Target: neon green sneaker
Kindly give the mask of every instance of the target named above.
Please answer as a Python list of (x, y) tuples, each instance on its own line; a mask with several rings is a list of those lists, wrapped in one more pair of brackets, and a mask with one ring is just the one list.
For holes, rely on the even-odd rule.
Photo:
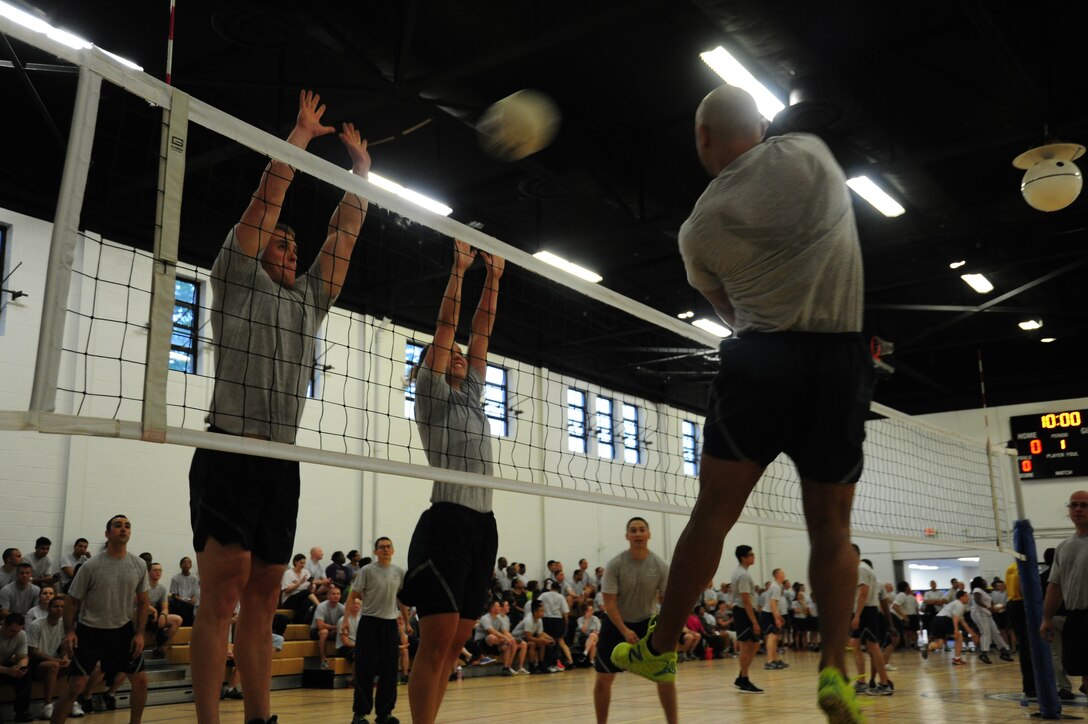
[(839, 669), (830, 666), (822, 669), (819, 679), (818, 690), (818, 703), (831, 724), (864, 724), (865, 720), (861, 713), (854, 689)]
[(646, 636), (633, 645), (624, 642), (617, 645), (613, 650), (610, 658), (613, 665), (621, 669), (631, 672), (656, 683), (671, 684), (675, 682), (677, 657), (675, 650), (653, 656), (648, 647), (648, 641), (656, 626), (656, 616), (651, 619)]

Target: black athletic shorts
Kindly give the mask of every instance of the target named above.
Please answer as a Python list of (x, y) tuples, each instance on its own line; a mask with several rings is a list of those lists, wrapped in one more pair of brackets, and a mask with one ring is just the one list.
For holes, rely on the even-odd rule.
[(943, 640), (952, 638), (954, 634), (954, 623), (952, 618), (948, 616), (934, 616), (930, 624), (929, 631), (929, 636), (930, 640), (942, 639)]
[(909, 631), (918, 631), (920, 628), (920, 618), (919, 614), (909, 614), (907, 620), (905, 628)]
[(210, 536), (223, 545), (238, 544), (264, 562), (272, 564), (288, 563), (293, 553), (300, 489), (299, 462), (196, 448), (190, 468), (190, 506), (194, 551), (202, 552)]
[(865, 606), (860, 615), (859, 628), (852, 631), (851, 638), (860, 640), (863, 645), (870, 641), (875, 642), (879, 645), (883, 645), (886, 631), (886, 623), (885, 616), (877, 606)]
[(1088, 676), (1088, 609), (1074, 609), (1068, 611), (1062, 629), (1062, 665), (1068, 676)]
[(733, 461), (754, 461), (766, 467), (783, 451), (792, 459), (803, 479), (826, 483), (855, 483), (860, 478), (863, 462), (862, 446), (874, 381), (873, 361), (859, 334), (781, 333), (745, 333), (743, 337), (724, 340), (720, 346), (720, 369), (712, 384), (709, 397), (703, 452), (715, 458)]
[[(625, 638), (618, 628), (610, 620), (606, 615), (602, 622), (602, 626), (593, 663), (594, 669), (599, 673), (616, 674), (624, 671), (612, 665), (611, 656), (612, 652), (618, 644), (626, 642)], [(634, 632), (640, 640), (646, 635), (650, 619), (637, 622), (625, 622), (626, 626)]]
[(435, 503), (421, 515), (413, 534), (408, 553), (408, 569), (399, 598), (405, 605), (415, 606), (420, 617), (443, 613), (459, 613), (461, 619), (476, 619), (481, 616), (489, 599), (489, 585), (498, 548), (497, 528), (493, 512), (481, 513), (460, 505), (449, 503)]
[(741, 642), (757, 642), (761, 641), (761, 635), (755, 633), (752, 627), (752, 623), (746, 610), (744, 607), (733, 607), (733, 620), (730, 628), (737, 634), (737, 640)]
[(775, 623), (774, 615), (771, 612), (763, 611), (759, 613), (759, 619), (762, 635), (765, 636), (771, 634), (779, 634), (780, 630)]
[(806, 630), (813, 632), (819, 632), (819, 616), (809, 616), (806, 620)]
[(133, 657), (131, 652), (134, 633), (133, 625), (130, 623), (118, 629), (95, 629), (77, 623), (76, 632), (78, 643), (69, 673), (71, 677), (90, 676), (96, 665), (100, 663), (107, 680), (111, 680), (116, 673), (135, 674), (144, 671), (144, 663), (142, 649)]

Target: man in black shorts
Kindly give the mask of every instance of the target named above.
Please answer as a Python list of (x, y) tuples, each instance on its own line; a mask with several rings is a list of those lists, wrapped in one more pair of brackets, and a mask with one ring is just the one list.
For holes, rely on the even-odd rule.
[[(240, 222), (230, 230), (212, 268), (212, 328), (217, 347), (214, 392), (208, 419), (209, 430), (293, 445), (315, 357), (314, 350), (317, 328), (341, 290), (368, 202), (348, 191), (330, 218), (326, 240), (309, 271), (296, 277), (297, 249), (294, 231), (278, 219), (294, 170), (282, 161), (270, 160)], [(242, 608), (236, 624), (234, 653), (243, 681), (246, 722), (270, 722), (271, 641), (269, 634), (278, 600), (281, 576), (293, 550), (300, 488), (298, 462), (196, 449), (190, 469), (190, 504), (194, 544), (202, 583), (200, 615), (196, 620), (191, 644), (193, 685), (198, 722), (218, 722), (220, 684), (227, 651), (227, 632), (239, 601)], [(312, 138), (336, 132), (320, 122), (325, 109), (318, 96), (306, 90), (300, 94), (298, 121), (286, 141), (305, 150)], [(366, 178), (371, 165), (366, 145), (352, 124), (345, 123), (339, 137), (352, 160), (352, 173)]]
[(697, 154), (712, 180), (680, 231), (679, 244), (689, 282), (703, 294), (736, 336), (721, 343), (720, 370), (710, 390), (697, 504), (675, 551), (663, 607), (652, 634), (634, 647), (617, 647), (616, 656), (637, 658), (639, 673), (656, 681), (675, 681), (674, 644), (702, 585), (717, 570), (725, 535), (731, 530), (765, 468), (784, 451), (798, 468), (811, 548), (809, 579), (820, 600), (822, 639), (820, 701), (826, 712), (843, 720), (861, 718), (844, 675), (851, 587), (842, 584), (856, 575), (848, 533), (854, 486), (862, 470), (862, 444), (873, 379), (872, 363), (861, 337), (863, 304), (862, 261), (851, 196), (842, 171), (826, 145), (816, 136), (794, 133), (763, 139), (767, 126), (749, 94), (725, 84), (705, 96), (695, 115)]
[(70, 586), (64, 606), (65, 644), (70, 661), (68, 687), (53, 709), (52, 724), (61, 724), (66, 721), (74, 703), (99, 663), (107, 681), (119, 674), (126, 674), (131, 686), (130, 705), (130, 721), (139, 724), (147, 698), (147, 678), (143, 661), (144, 629), (149, 606), (147, 566), (144, 561), (126, 550), (131, 534), (131, 524), (125, 515), (115, 515), (108, 521), (106, 529), (106, 548), (81, 566)]

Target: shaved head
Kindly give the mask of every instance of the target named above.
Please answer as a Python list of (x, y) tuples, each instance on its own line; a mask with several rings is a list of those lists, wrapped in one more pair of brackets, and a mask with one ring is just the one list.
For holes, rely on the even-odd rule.
[(696, 111), (695, 118), (697, 149), (701, 163), (711, 175), (716, 175), (738, 157), (760, 143), (766, 129), (766, 124), (751, 95), (742, 89), (724, 83), (712, 91), (702, 100)]

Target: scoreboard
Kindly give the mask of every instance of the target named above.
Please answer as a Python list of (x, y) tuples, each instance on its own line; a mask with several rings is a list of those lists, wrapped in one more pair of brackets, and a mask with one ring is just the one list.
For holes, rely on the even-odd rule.
[(1088, 476), (1088, 410), (1067, 410), (1012, 417), (1010, 421), (1012, 436), (1018, 452), (1018, 469), (1021, 480), (1035, 480), (1068, 477)]

